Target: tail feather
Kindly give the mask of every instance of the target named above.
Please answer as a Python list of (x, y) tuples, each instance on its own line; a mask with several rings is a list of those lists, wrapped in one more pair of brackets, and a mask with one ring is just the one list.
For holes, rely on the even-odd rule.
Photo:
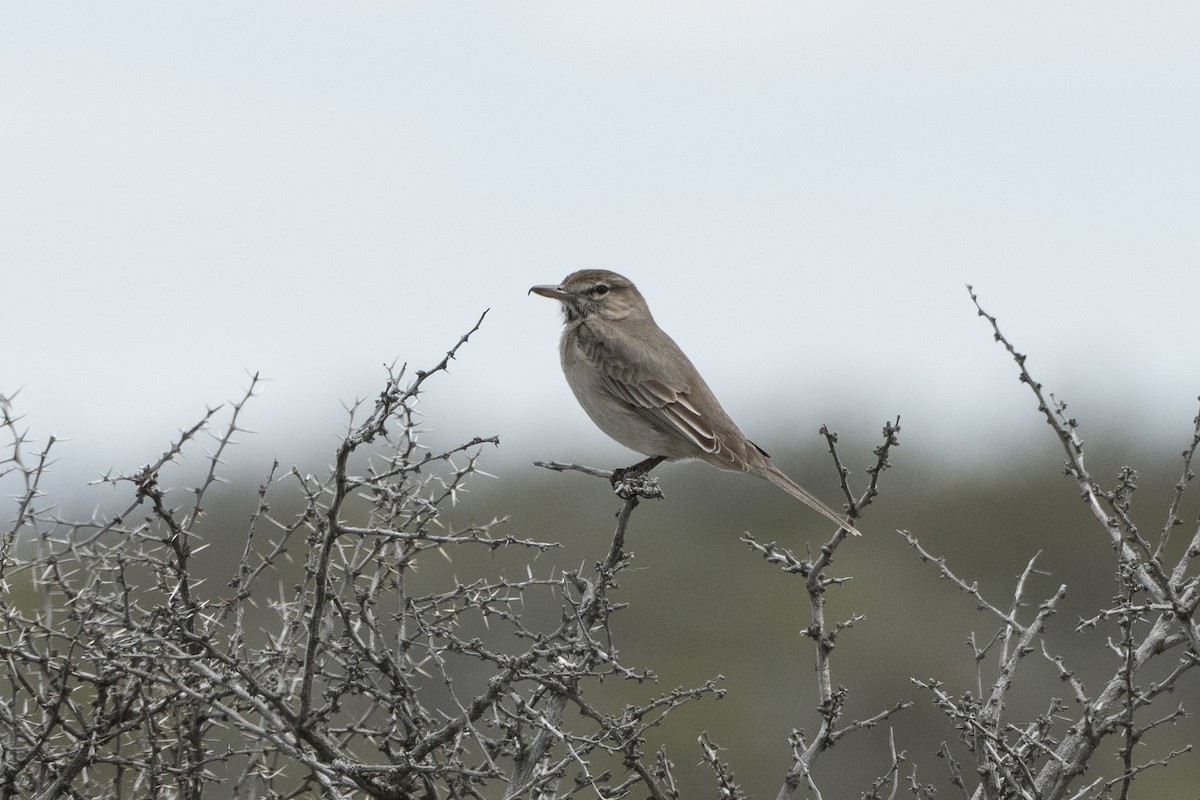
[(768, 461), (758, 474), (806, 504), (810, 507), (855, 536), (860, 536), (861, 532), (857, 529), (845, 515), (835, 511), (808, 491), (792, 480), (772, 463)]

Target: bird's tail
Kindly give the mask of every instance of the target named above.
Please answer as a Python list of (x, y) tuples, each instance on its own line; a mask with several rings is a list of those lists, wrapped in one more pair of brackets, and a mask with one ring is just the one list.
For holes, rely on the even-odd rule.
[(835, 511), (808, 491), (796, 483), (780, 470), (772, 462), (768, 461), (761, 470), (759, 474), (786, 492), (800, 500), (853, 535), (858, 536), (862, 534), (845, 515)]

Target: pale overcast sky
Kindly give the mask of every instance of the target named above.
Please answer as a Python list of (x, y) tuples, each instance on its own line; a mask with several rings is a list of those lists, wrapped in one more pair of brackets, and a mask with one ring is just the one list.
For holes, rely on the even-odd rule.
[[(1097, 425), (1185, 442), (1200, 388), (1195, 325), (1200, 275), (1200, 9), (1188, 4), (1051, 3), (379, 3), (239, 2), (7, 3), (0, 7), (0, 283), (7, 334), (0, 352), (0, 392), (13, 393), (35, 435), (70, 437), (63, 459), (92, 468), (137, 466), (208, 405), (236, 396), (254, 369), (270, 378), (247, 421), (285, 461), (331, 443), (343, 420), (339, 402), (377, 392), (383, 364), (398, 358), (427, 367), (490, 306), (484, 328), (425, 404), (434, 428), (500, 436), (511, 453), (533, 452), (535, 428), (557, 435), (555, 455), (568, 458), (602, 443), (568, 393), (557, 366), (558, 310), (525, 290), (585, 266), (609, 267), (637, 281), (661, 323), (689, 353), (736, 419), (771, 450), (820, 446), (811, 435), (822, 422), (871, 444), (883, 419), (902, 412), (910, 449), (1045, 435), (1011, 366), (971, 307), (963, 285), (972, 282), (1043, 379)], [(775, 421), (796, 429), (795, 440), (781, 444)]]

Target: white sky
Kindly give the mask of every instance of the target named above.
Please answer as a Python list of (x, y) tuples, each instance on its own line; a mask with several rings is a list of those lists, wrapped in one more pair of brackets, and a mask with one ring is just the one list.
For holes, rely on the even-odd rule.
[[(331, 443), (344, 418), (338, 403), (378, 391), (381, 364), (397, 358), (427, 367), (489, 306), (486, 326), (427, 400), (434, 427), (501, 436), (510, 454), (545, 449), (530, 433), (540, 427), (568, 443), (542, 455), (569, 458), (603, 440), (574, 404), (557, 369), (557, 309), (524, 291), (586, 265), (616, 269), (638, 282), (661, 323), (689, 353), (731, 412), (768, 449), (820, 446), (811, 435), (822, 421), (870, 446), (883, 419), (904, 413), (908, 448), (1006, 444), (1016, 436), (1045, 436), (1010, 364), (972, 311), (963, 284), (971, 281), (1046, 383), (1068, 398), (1083, 419), (1138, 439), (1168, 435), (1183, 446), (1200, 390), (1195, 326), (1200, 277), (1200, 8), (1184, 4), (1046, 3), (316, 3), (278, 2), (0, 4), (0, 296), (7, 328), (0, 354), (0, 393), (23, 388), (17, 403), (35, 433), (72, 439), (60, 455), (74, 465), (135, 467), (206, 406), (238, 395), (248, 369), (271, 378), (247, 421), (285, 461)], [(775, 418), (797, 430), (792, 443), (764, 433)]]

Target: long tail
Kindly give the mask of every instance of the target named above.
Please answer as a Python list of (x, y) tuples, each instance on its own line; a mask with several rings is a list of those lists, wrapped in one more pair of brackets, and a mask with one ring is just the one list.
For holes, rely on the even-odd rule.
[(791, 479), (775, 466), (772, 462), (768, 461), (761, 469), (758, 474), (806, 504), (855, 536), (860, 536), (861, 532), (855, 527), (845, 515), (835, 511)]

